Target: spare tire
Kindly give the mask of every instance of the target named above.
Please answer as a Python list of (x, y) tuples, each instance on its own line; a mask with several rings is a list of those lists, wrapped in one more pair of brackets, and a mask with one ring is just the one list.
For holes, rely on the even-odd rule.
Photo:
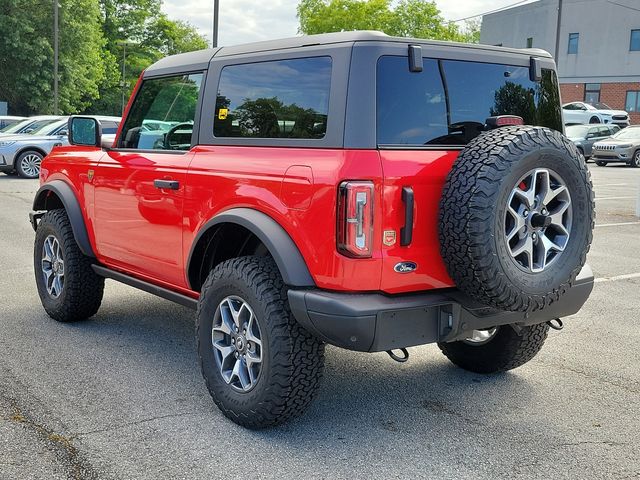
[(484, 133), (474, 139), (462, 150), (446, 180), (440, 205), (439, 230), (441, 253), (449, 274), (458, 288), (480, 303), (504, 310), (525, 312), (539, 310), (559, 299), (569, 288), (584, 264), (591, 242), (595, 220), (594, 197), (589, 171), (573, 143), (560, 133), (547, 128), (523, 126), (501, 128)]

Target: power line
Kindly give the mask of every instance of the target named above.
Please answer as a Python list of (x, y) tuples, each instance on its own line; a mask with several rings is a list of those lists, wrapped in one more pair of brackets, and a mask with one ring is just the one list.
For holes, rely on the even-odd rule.
[(520, 0), (512, 4), (496, 9), (484, 12), (470, 16), (450, 21), (452, 23), (456, 23), (467, 20), (486, 15), (503, 11), (509, 9), (518, 5), (526, 3), (533, 0)]

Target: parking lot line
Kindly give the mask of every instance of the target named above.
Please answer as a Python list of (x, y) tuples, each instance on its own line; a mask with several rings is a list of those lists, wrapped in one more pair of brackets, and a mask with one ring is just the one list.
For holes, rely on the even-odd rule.
[(614, 281), (625, 280), (631, 279), (640, 278), (640, 273), (630, 273), (632, 274), (627, 274), (608, 277), (604, 277), (596, 278), (593, 283), (598, 283)]
[(609, 200), (617, 200), (630, 199), (634, 199), (637, 197), (633, 196), (619, 196), (617, 197), (596, 197), (596, 201)]
[(596, 223), (595, 228), (609, 227), (623, 226), (632, 225), (640, 225), (640, 221), (635, 221), (633, 222), (625, 222), (617, 223), (601, 224), (597, 224)]

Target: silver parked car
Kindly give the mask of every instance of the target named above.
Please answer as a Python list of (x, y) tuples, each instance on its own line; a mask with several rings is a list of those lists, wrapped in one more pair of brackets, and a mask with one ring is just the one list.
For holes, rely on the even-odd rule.
[(25, 120), (25, 117), (14, 116), (10, 116), (4, 115), (5, 116), (0, 116), (0, 130), (19, 122)]
[(593, 158), (598, 166), (604, 166), (610, 163), (625, 163), (633, 167), (640, 168), (640, 126), (631, 126), (620, 131), (608, 139), (594, 144), (593, 147)]
[(607, 138), (621, 130), (617, 125), (573, 125), (565, 127), (566, 135), (576, 146), (587, 161), (592, 155), (592, 148), (594, 144)]
[(0, 138), (10, 135), (23, 134), (30, 133), (47, 125), (65, 118), (66, 117), (60, 116), (43, 115), (41, 116), (34, 116), (23, 120), (17, 123), (3, 127), (0, 131)]
[[(17, 172), (22, 178), (39, 178), (41, 160), (56, 146), (68, 145), (67, 133), (68, 135), (67, 117), (62, 118), (27, 134), (8, 135), (0, 137), (0, 171), (7, 173)], [(115, 135), (120, 121), (119, 117), (94, 116), (100, 123), (106, 136)]]

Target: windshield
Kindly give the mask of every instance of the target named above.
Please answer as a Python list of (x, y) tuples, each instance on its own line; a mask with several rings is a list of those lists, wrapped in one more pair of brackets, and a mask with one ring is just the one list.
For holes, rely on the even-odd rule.
[(611, 109), (607, 104), (601, 103), (594, 103), (592, 104), (588, 104), (590, 105), (597, 109), (602, 110), (611, 110)]
[(590, 127), (578, 125), (574, 126), (566, 126), (566, 136), (572, 138), (586, 138), (587, 134)]
[(33, 122), (33, 120), (29, 119), (28, 119), (22, 121), (8, 125), (1, 129), (0, 128), (0, 133), (20, 133), (21, 129), (25, 128)]
[(47, 123), (40, 123), (36, 128), (36, 124), (31, 128), (35, 129), (30, 133), (34, 135), (51, 135), (54, 130), (64, 125), (66, 121), (61, 122), (58, 118), (54, 120), (41, 121)]
[(619, 131), (611, 137), (619, 140), (640, 140), (640, 127), (638, 128), (627, 128)]

